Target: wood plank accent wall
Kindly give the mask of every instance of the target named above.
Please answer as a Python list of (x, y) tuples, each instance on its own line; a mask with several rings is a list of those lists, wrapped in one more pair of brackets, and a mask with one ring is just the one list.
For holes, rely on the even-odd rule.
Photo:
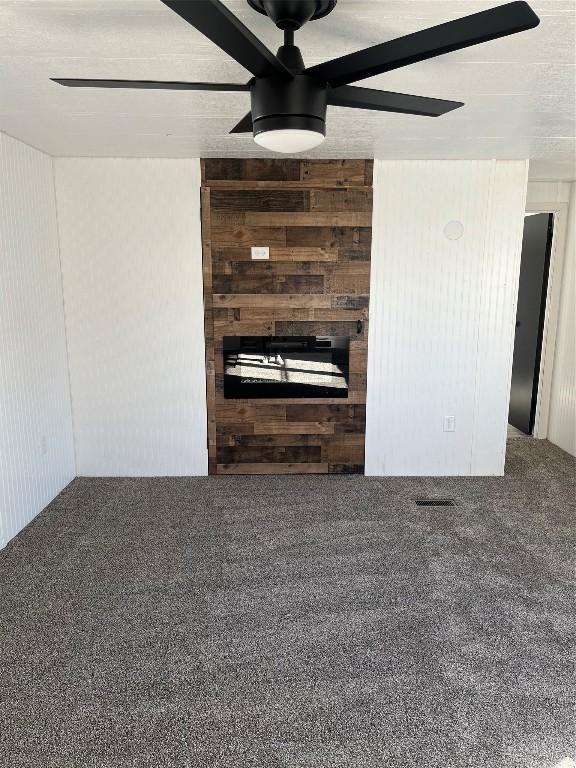
[[(214, 474), (317, 473), (363, 473), (364, 463), (365, 411), (372, 210), (372, 160), (311, 160), (207, 159), (202, 162), (202, 217), (208, 411), (209, 473)], [(350, 337), (350, 378), (348, 399), (304, 399), (224, 400), (222, 338), (228, 335), (341, 335)], [(251, 246), (270, 246), (270, 261), (251, 261)]]

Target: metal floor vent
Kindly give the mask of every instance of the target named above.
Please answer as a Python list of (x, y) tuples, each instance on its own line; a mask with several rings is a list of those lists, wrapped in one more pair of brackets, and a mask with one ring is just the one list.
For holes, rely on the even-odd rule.
[(451, 507), (456, 506), (456, 501), (452, 498), (427, 498), (419, 498), (415, 499), (416, 506), (430, 506), (447, 507)]

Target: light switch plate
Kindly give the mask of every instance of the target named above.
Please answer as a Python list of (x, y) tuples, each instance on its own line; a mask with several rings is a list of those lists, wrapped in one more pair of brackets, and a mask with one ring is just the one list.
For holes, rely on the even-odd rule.
[(455, 430), (455, 417), (453, 416), (445, 416), (443, 421), (444, 427), (444, 431), (447, 432), (454, 432)]
[(251, 247), (251, 260), (269, 260), (270, 256), (269, 255), (269, 247)]

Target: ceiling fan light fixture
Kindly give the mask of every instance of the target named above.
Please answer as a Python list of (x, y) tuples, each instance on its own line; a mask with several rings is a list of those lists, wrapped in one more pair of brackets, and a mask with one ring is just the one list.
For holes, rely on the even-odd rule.
[(313, 130), (294, 128), (279, 129), (264, 131), (259, 133), (254, 136), (254, 141), (263, 148), (267, 150), (284, 154), (295, 154), (311, 150), (318, 146), (324, 141), (325, 137), (322, 133)]
[(303, 75), (295, 75), (292, 79), (264, 78), (258, 80), (251, 86), (251, 102), (253, 122), (253, 133), (255, 142), (267, 150), (286, 154), (306, 152), (316, 147), (324, 141), (326, 132), (327, 89), (325, 84)]

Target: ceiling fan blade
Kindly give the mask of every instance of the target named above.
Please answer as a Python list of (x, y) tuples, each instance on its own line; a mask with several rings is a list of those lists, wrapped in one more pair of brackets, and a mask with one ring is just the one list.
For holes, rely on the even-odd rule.
[(326, 81), (333, 86), (340, 86), (376, 75), (414, 63), (536, 27), (540, 20), (527, 3), (522, 0), (517, 0), (501, 6), (474, 14), (433, 27), (338, 58), (310, 68), (306, 72)]
[(289, 78), (293, 75), (265, 45), (233, 14), (218, 0), (160, 0), (166, 5), (251, 72), (255, 77), (263, 77), (275, 75)]
[(54, 82), (67, 87), (90, 88), (123, 89), (181, 90), (192, 91), (200, 90), (205, 91), (233, 92), (249, 90), (249, 86), (245, 84), (219, 83), (204, 83), (200, 82), (192, 83), (173, 81), (175, 82), (127, 80), (85, 79), (50, 78)]
[(335, 106), (429, 116), (439, 116), (463, 106), (463, 102), (458, 102), (391, 92), (352, 86), (342, 86), (328, 90), (328, 103)]
[(249, 133), (253, 133), (253, 123), (251, 111), (242, 118), (239, 122), (230, 132), (232, 134)]

